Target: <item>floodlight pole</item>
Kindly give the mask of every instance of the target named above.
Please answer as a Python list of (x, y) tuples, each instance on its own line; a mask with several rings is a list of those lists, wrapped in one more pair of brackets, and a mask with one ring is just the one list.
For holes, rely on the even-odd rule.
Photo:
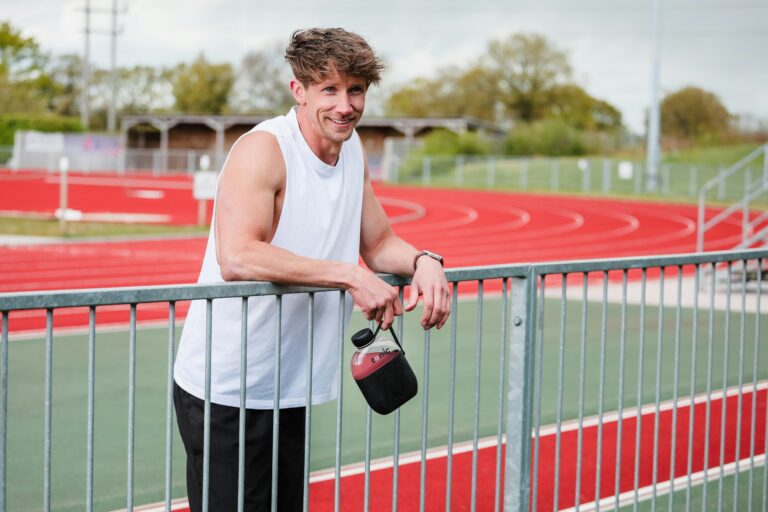
[(90, 78), (89, 58), (90, 34), (90, 12), (91, 14), (90, 0), (85, 0), (85, 6), (84, 10), (85, 14), (84, 43), (84, 53), (82, 65), (82, 77), (81, 106), (81, 124), (86, 131), (89, 127), (89, 100)]
[(112, 15), (111, 34), (111, 74), (110, 79), (111, 83), (110, 100), (108, 110), (108, 124), (107, 128), (110, 133), (116, 132), (116, 112), (117, 90), (116, 48), (117, 44), (117, 19), (118, 15), (117, 4), (117, 0), (112, 0), (111, 17)]
[(655, 191), (658, 187), (658, 172), (660, 152), (659, 148), (660, 126), (659, 98), (658, 100), (661, 35), (661, 0), (652, 0), (652, 57), (651, 90), (652, 90), (648, 131), (647, 138), (647, 176), (646, 187), (648, 191)]

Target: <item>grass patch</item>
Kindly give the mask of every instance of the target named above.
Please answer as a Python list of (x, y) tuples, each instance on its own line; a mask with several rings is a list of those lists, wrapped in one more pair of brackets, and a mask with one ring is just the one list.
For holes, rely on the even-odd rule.
[(69, 238), (113, 236), (191, 233), (203, 233), (209, 231), (207, 226), (174, 226), (147, 224), (129, 223), (77, 222), (68, 221), (65, 234), (60, 232), (59, 220), (17, 217), (0, 217), (0, 234), (13, 235), (62, 237)]

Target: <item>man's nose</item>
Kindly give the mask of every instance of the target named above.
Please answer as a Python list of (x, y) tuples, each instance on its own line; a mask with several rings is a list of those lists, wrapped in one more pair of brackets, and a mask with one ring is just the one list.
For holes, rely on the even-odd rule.
[(339, 113), (344, 115), (352, 113), (353, 109), (350, 100), (349, 95), (345, 93), (339, 94), (339, 100), (337, 104), (337, 110)]

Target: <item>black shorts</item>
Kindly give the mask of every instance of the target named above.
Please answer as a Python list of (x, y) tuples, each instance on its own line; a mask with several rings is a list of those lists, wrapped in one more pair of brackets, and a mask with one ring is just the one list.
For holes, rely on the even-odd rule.
[[(239, 408), (211, 403), (210, 430), (209, 512), (231, 512), (237, 510), (238, 484)], [(273, 410), (246, 409), (245, 454), (244, 511), (271, 511), (272, 452)], [(278, 476), (278, 511), (301, 511), (303, 502), (305, 407), (280, 409)], [(191, 512), (202, 511), (204, 401), (188, 393), (174, 383), (174, 402), (180, 434), (187, 454), (187, 490)]]

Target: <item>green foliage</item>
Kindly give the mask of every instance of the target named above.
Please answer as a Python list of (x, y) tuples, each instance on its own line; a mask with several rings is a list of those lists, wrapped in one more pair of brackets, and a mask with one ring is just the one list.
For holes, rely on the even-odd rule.
[(175, 108), (179, 111), (189, 113), (203, 113), (220, 114), (225, 112), (234, 82), (234, 73), (231, 65), (227, 63), (217, 64), (209, 62), (202, 53), (197, 59), (190, 64), (181, 64), (177, 69), (173, 81), (173, 94), (175, 98)]
[(622, 117), (620, 111), (605, 101), (594, 98), (578, 85), (571, 84), (555, 85), (549, 92), (550, 97), (545, 117), (558, 119), (579, 130), (596, 131), (617, 131), (622, 129)]
[[(439, 70), (434, 78), (419, 78), (393, 92), (386, 101), (385, 108), (389, 115), (425, 117), (474, 117), (501, 124), (523, 126), (522, 131), (515, 127), (508, 140), (509, 150), (516, 154), (526, 148), (535, 148), (537, 152), (548, 154), (581, 154), (593, 145), (602, 146), (603, 134), (610, 134), (613, 141), (622, 129), (622, 116), (617, 108), (605, 101), (593, 97), (579, 86), (568, 82), (571, 72), (565, 53), (556, 48), (544, 37), (534, 34), (515, 34), (503, 39), (491, 40), (484, 55), (468, 68), (451, 67)], [(527, 140), (542, 135), (546, 140)], [(575, 130), (591, 133), (581, 137)], [(540, 124), (544, 120), (552, 121)]]
[(514, 155), (547, 155), (551, 156), (580, 155), (587, 154), (590, 150), (585, 135), (563, 121), (559, 119), (547, 119), (530, 124), (520, 124), (511, 129), (504, 141), (503, 149), (505, 154)]
[(78, 118), (55, 116), (13, 115), (0, 115), (0, 145), (13, 145), (14, 134), (16, 130), (33, 130), (45, 132), (81, 132), (83, 129)]
[(706, 144), (716, 144), (723, 141), (730, 128), (731, 115), (716, 95), (703, 89), (691, 86), (679, 90), (667, 95), (661, 103), (661, 131), (664, 136), (693, 140)]
[(435, 155), (439, 156), (452, 155), (480, 155), (489, 153), (491, 145), (489, 141), (484, 139), (476, 133), (472, 132), (464, 132), (460, 134), (450, 131), (442, 129), (438, 129), (423, 138), (423, 145), (418, 152), (422, 155)]
[(6, 113), (13, 112), (43, 112), (46, 107), (46, 98), (50, 93), (52, 82), (49, 76), (45, 73), (44, 69), (47, 58), (40, 50), (38, 44), (33, 38), (24, 36), (7, 22), (0, 22), (0, 112)]
[(535, 34), (514, 34), (505, 39), (492, 40), (488, 46), (487, 56), (491, 73), (496, 77), (498, 90), (502, 93), (499, 99), (502, 103), (509, 118), (530, 122), (546, 117), (549, 104), (550, 90), (570, 78), (571, 71), (565, 53), (554, 47), (545, 37)]
[(239, 68), (230, 101), (231, 109), (240, 113), (263, 114), (283, 114), (296, 103), (288, 86), (292, 76), (291, 70), (286, 64), (283, 54), (284, 50), (282, 44), (276, 42), (264, 49), (247, 53), (244, 57)]
[(472, 117), (494, 121), (498, 95), (493, 78), (487, 69), (480, 66), (475, 66), (463, 71), (457, 68), (445, 68), (438, 71), (438, 76), (433, 79), (418, 78), (411, 83), (395, 91), (386, 101), (385, 108), (389, 115), (398, 116), (427, 117)]

